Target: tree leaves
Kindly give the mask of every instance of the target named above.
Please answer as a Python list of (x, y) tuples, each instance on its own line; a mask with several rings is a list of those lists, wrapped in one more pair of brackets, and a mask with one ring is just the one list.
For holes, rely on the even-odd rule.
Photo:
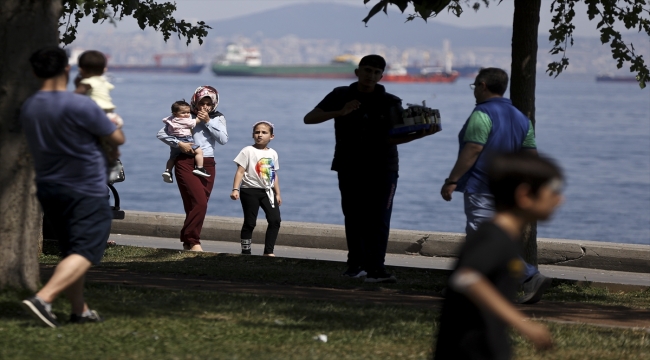
[[(627, 29), (638, 28), (638, 32), (645, 31), (650, 37), (650, 7), (643, 7), (648, 5), (647, 0), (581, 0), (586, 4), (588, 18), (592, 20), (600, 18), (596, 26), (600, 31), (600, 37), (601, 43), (610, 45), (612, 56), (618, 68), (622, 67), (625, 62), (631, 63), (630, 71), (636, 74), (636, 78), (639, 83), (640, 88), (645, 88), (646, 82), (650, 81), (649, 70), (645, 63), (642, 55), (636, 55), (633, 44), (628, 44), (624, 41), (620, 32), (613, 27), (617, 24), (622, 25)], [(554, 0), (551, 5), (553, 27), (550, 31), (549, 40), (554, 43), (550, 53), (554, 55), (562, 52), (562, 58), (558, 61), (553, 62), (548, 65), (547, 72), (551, 76), (558, 76), (569, 64), (569, 59), (565, 56), (568, 45), (573, 45), (573, 31), (575, 27), (572, 22), (575, 15), (574, 6), (579, 0)]]
[[(416, 18), (421, 18), (425, 21), (431, 17), (435, 17), (445, 9), (457, 16), (461, 15), (463, 11), (461, 2), (477, 11), (481, 6), (482, 2), (486, 7), (489, 6), (490, 0), (404, 0), (380, 0), (370, 11), (368, 15), (362, 20), (367, 25), (368, 21), (382, 9), (386, 14), (388, 5), (394, 5), (398, 7), (403, 14), (411, 2), (416, 13), (408, 15), (406, 21), (410, 21)], [(372, 0), (363, 0), (365, 5)]]
[(192, 24), (182, 20), (178, 21), (172, 16), (176, 9), (175, 3), (158, 3), (153, 0), (63, 0), (62, 12), (60, 18), (59, 26), (64, 28), (60, 33), (60, 42), (67, 45), (76, 39), (77, 28), (82, 18), (92, 16), (92, 23), (101, 23), (108, 21), (113, 24), (125, 17), (133, 17), (141, 29), (148, 27), (161, 32), (165, 41), (169, 39), (172, 33), (176, 33), (179, 39), (185, 38), (188, 45), (195, 37), (201, 45), (207, 34), (207, 29), (212, 29), (202, 21)]
[(380, 11), (383, 9), (386, 14), (387, 10), (388, 2), (387, 0), (382, 0), (374, 6), (372, 8), (367, 16), (362, 21), (367, 24), (368, 21), (375, 15)]
[[(646, 82), (650, 81), (650, 73), (642, 55), (637, 55), (632, 44), (628, 44), (624, 41), (620, 32), (613, 27), (622, 25), (627, 29), (637, 29), (647, 33), (650, 37), (650, 1), (646, 0), (554, 0), (551, 4), (551, 9), (553, 26), (549, 31), (549, 40), (553, 43), (550, 53), (554, 55), (562, 54), (562, 59), (548, 64), (547, 72), (551, 76), (557, 76), (569, 66), (569, 59), (566, 55), (567, 49), (574, 44), (573, 33), (575, 29), (573, 21), (576, 14), (574, 9), (575, 3), (584, 2), (587, 6), (587, 14), (590, 20), (599, 19), (596, 27), (600, 30), (602, 43), (610, 45), (612, 56), (618, 68), (622, 67), (626, 62), (631, 64), (629, 70), (635, 74), (640, 87), (645, 88)], [(406, 21), (410, 21), (418, 17), (424, 20), (436, 16), (445, 9), (457, 16), (462, 14), (464, 5), (478, 11), (482, 5), (489, 6), (490, 0), (381, 0), (371, 9), (368, 16), (362, 20), (366, 23), (382, 9), (386, 13), (388, 5), (396, 5), (403, 14), (410, 2), (413, 6), (415, 13), (408, 15)], [(363, 0), (365, 4), (372, 0)]]

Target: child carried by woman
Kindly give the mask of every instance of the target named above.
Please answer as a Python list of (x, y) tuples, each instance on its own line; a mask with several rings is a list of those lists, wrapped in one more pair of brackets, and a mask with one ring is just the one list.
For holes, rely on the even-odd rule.
[[(191, 132), (197, 124), (199, 120), (191, 117), (190, 108), (190, 104), (183, 100), (180, 100), (173, 103), (171, 107), (172, 114), (162, 120), (166, 125), (165, 132), (180, 142), (191, 143), (195, 143)], [(201, 149), (198, 145), (192, 145), (192, 149), (194, 150), (195, 168), (192, 173), (198, 176), (205, 177), (210, 177), (210, 174), (203, 168), (203, 153)], [(175, 158), (181, 153), (178, 147), (170, 147), (170, 157), (167, 162), (165, 170), (162, 175), (164, 181), (168, 183), (173, 183), (171, 171), (174, 165)]]

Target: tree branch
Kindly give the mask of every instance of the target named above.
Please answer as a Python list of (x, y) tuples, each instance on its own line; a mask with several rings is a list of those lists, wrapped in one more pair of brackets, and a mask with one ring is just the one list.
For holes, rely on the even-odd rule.
[[(613, 0), (584, 0), (588, 7), (587, 13), (591, 21), (597, 16), (601, 17), (597, 25), (601, 34), (600, 39), (602, 44), (610, 44), (613, 59), (617, 61), (617, 67), (621, 68), (625, 62), (631, 63), (630, 71), (636, 74), (636, 78), (641, 88), (645, 88), (646, 82), (650, 80), (650, 72), (642, 56), (635, 53), (633, 43), (628, 44), (623, 40), (620, 32), (614, 29), (615, 23), (622, 23), (627, 29), (638, 28), (639, 32), (644, 31), (650, 36), (650, 19), (642, 16), (645, 12), (650, 14), (649, 10), (642, 7), (647, 3), (643, 0), (624, 0), (617, 2)], [(562, 51), (563, 56), (560, 61), (553, 62), (548, 65), (547, 72), (551, 76), (558, 76), (569, 64), (569, 60), (566, 54), (568, 44), (573, 45), (573, 31), (575, 27), (572, 23), (575, 12), (573, 8), (575, 3), (581, 0), (554, 0), (551, 6), (551, 12), (556, 12), (552, 19), (554, 27), (550, 29), (549, 39), (555, 43), (549, 53), (556, 55)], [(618, 4), (622, 2), (628, 5), (624, 7)]]
[[(165, 41), (169, 39), (172, 33), (176, 33), (179, 39), (185, 38), (188, 46), (194, 38), (202, 45), (203, 38), (207, 36), (207, 29), (212, 29), (201, 20), (194, 25), (183, 20), (178, 21), (172, 16), (176, 9), (175, 3), (157, 3), (153, 0), (63, 0), (62, 12), (59, 18), (65, 20), (59, 23), (60, 28), (68, 17), (68, 22), (61, 34), (60, 43), (67, 45), (76, 39), (77, 28), (82, 18), (91, 16), (93, 23), (108, 21), (114, 25), (126, 16), (132, 17), (137, 21), (140, 28), (144, 30), (147, 26), (162, 33)], [(69, 19), (74, 15), (74, 24), (70, 25)]]

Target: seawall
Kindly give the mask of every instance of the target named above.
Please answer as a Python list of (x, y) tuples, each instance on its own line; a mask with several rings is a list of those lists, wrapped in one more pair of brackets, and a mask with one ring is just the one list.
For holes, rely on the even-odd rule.
[[(644, 273), (650, 273), (650, 245), (625, 244), (579, 240), (538, 238), (538, 263), (542, 264), (568, 266), (597, 269)], [(391, 229), (387, 253), (410, 254), (433, 257), (456, 257), (464, 238), (464, 234), (426, 231)], [(276, 244), (287, 246), (347, 250), (344, 227), (340, 225), (283, 221)], [(113, 220), (111, 233), (173, 238), (179, 236), (185, 216), (180, 214), (133, 211), (125, 210), (125, 220)], [(206, 216), (200, 240), (207, 240), (239, 242), (242, 219), (233, 217)], [(263, 239), (266, 228), (265, 219), (260, 219), (253, 235), (256, 239)]]

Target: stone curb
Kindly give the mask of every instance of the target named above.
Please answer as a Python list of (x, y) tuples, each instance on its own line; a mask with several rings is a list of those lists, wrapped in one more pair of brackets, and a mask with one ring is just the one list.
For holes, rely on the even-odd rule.
[[(552, 239), (538, 238), (538, 264), (568, 266), (641, 273), (650, 273), (650, 245), (623, 244), (580, 240)], [(396, 230), (391, 230), (387, 252), (398, 254), (419, 254), (423, 256), (456, 257), (465, 234), (409, 230)], [(283, 221), (276, 245), (312, 248), (347, 250), (344, 227), (340, 225)], [(113, 220), (111, 233), (173, 238), (179, 236), (185, 216), (180, 214), (133, 211), (125, 211), (125, 220)], [(201, 236), (201, 240), (211, 240), (239, 242), (242, 219), (233, 217), (206, 216)], [(261, 219), (254, 232), (254, 238), (263, 239), (266, 228), (265, 220)]]

